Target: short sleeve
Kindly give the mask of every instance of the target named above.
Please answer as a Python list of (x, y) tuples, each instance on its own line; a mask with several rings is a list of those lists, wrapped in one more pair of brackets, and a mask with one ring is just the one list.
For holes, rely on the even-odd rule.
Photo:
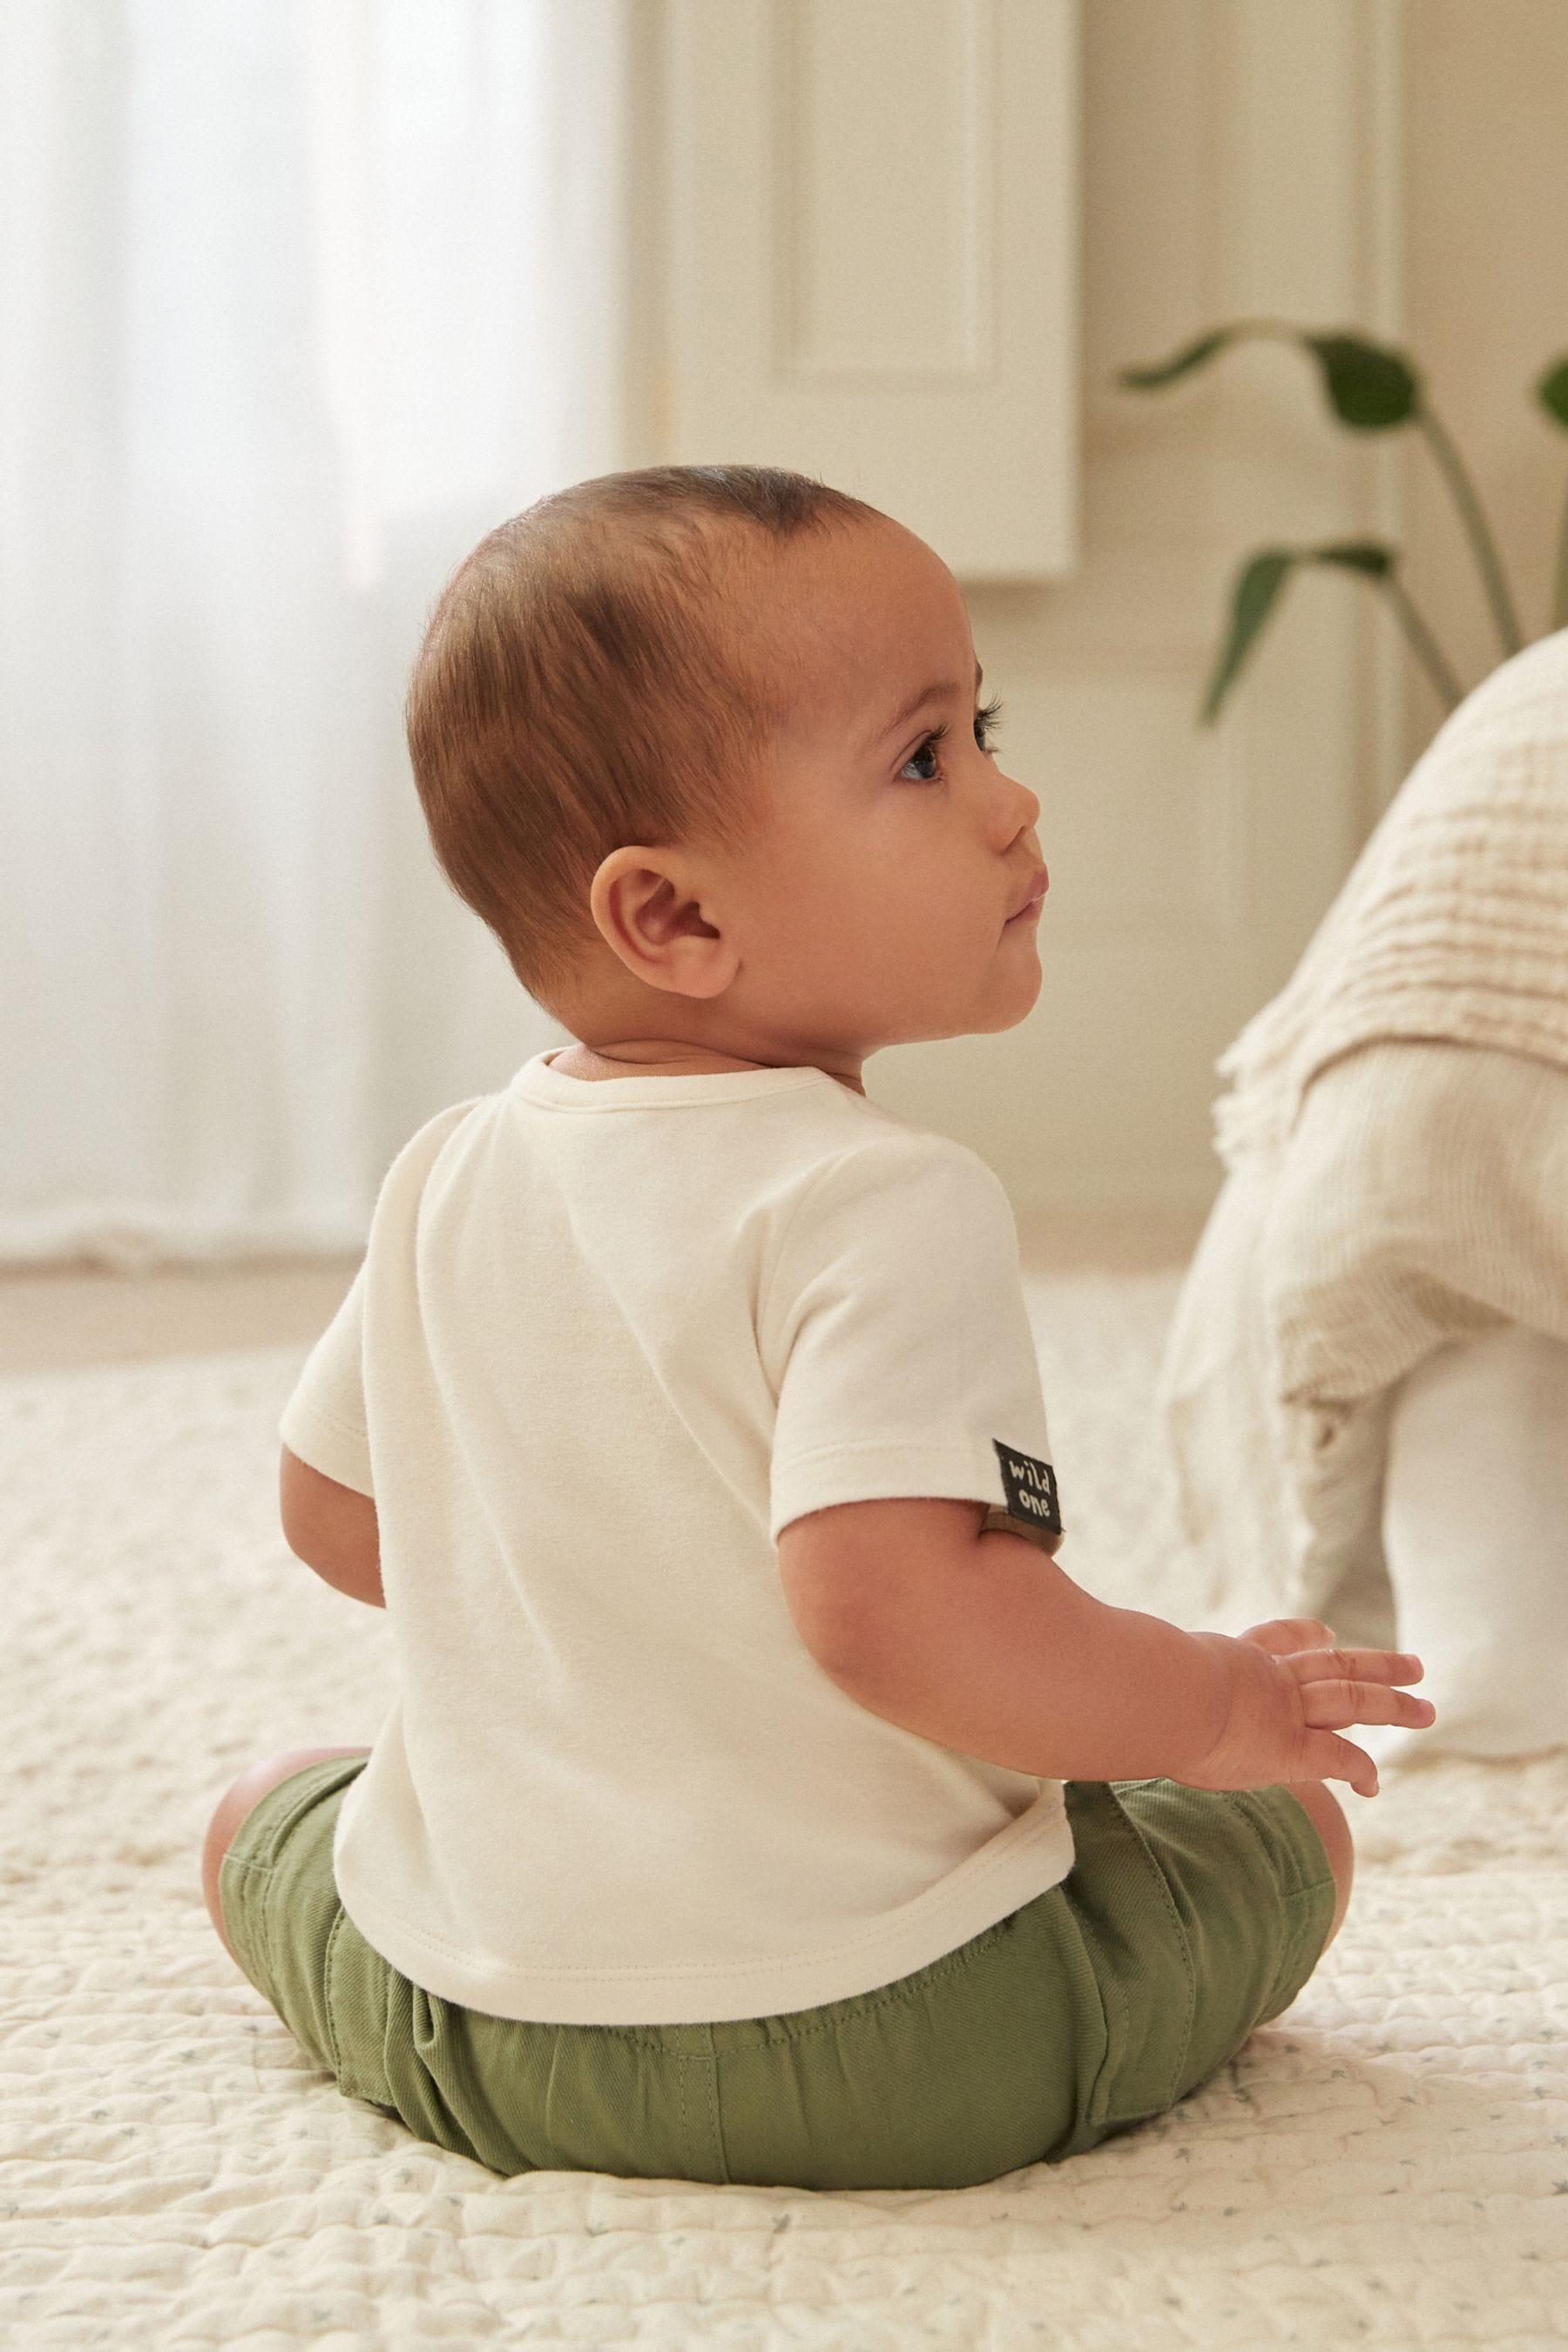
[(363, 1382), (363, 1318), (364, 1267), (363, 1263), (341, 1307), (312, 1349), (281, 1417), (279, 1436), (292, 1454), (326, 1476), (367, 1496), (374, 1495)]
[(856, 1500), (931, 1497), (974, 1500), (989, 1507), (982, 1527), (1023, 1535), (1054, 1553), (1062, 1528), (1037, 1355), (1023, 1298), (1016, 1227), (1005, 1189), (983, 1159), (953, 1139), (917, 1134), (877, 1139), (833, 1160), (813, 1178), (786, 1224), (760, 1316), (759, 1340), (777, 1402), (771, 1471), (770, 1536), (813, 1510)]

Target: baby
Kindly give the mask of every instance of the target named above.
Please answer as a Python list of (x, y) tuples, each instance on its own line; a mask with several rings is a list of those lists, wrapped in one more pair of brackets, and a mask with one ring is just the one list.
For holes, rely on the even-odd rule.
[(282, 1531), (299, 1557), (341, 1591), (389, 1610), (400, 1688), (374, 1748), (289, 1751), (253, 1767), (221, 1799), (203, 1853), (205, 1898), (226, 1948), (342, 2090), (503, 2175), (536, 2168), (825, 2189), (962, 2187), (1071, 2155), (1173, 2105), (1294, 2000), (1345, 1916), (1352, 1843), (1328, 1779), (1375, 1794), (1376, 1772), (1347, 1726), (1432, 1721), (1414, 1656), (1339, 1650), (1315, 1620), (1203, 1634), (1091, 1599), (1055, 1562), (1062, 1523), (1008, 1198), (978, 1155), (868, 1099), (863, 1064), (888, 1045), (1012, 1028), (1040, 990), (1038, 799), (998, 766), (963, 596), (931, 548), (876, 509), (791, 472), (731, 465), (613, 474), (544, 499), (482, 541), (446, 588), (414, 671), (407, 712), (414, 772), (438, 858), (535, 998), (578, 1040), (422, 1128), (388, 1171), (357, 1279), (306, 1366), (282, 1419)]

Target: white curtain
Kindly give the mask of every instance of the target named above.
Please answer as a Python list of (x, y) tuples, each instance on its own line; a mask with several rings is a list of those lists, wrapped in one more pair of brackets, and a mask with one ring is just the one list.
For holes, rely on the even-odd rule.
[(0, 0), (0, 1258), (87, 1253), (112, 1263), (357, 1245), (391, 1154), (438, 1107), (494, 1087), (561, 1030), (519, 988), (487, 931), (449, 893), (428, 850), (402, 741), (401, 698), (427, 610), (451, 566), (485, 530), (553, 486), (623, 464), (626, 5), (611, 0)]

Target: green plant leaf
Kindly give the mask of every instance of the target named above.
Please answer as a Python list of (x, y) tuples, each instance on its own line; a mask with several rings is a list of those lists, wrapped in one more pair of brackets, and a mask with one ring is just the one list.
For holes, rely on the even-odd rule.
[(1325, 544), (1302, 553), (1302, 561), (1348, 569), (1374, 578), (1384, 578), (1394, 571), (1398, 561), (1395, 551), (1377, 541), (1348, 541)]
[(1383, 431), (1408, 423), (1415, 415), (1420, 402), (1419, 378), (1399, 352), (1346, 334), (1302, 336), (1301, 341), (1318, 361), (1328, 401), (1340, 421), (1356, 431)]
[(1117, 380), (1123, 387), (1134, 390), (1152, 390), (1164, 386), (1210, 361), (1244, 331), (1237, 328), (1224, 328), (1207, 332), (1178, 350), (1170, 359), (1149, 367), (1121, 370)]
[(1552, 363), (1540, 380), (1536, 388), (1538, 397), (1542, 404), (1556, 423), (1568, 428), (1568, 354)]
[(1213, 723), (1251, 651), (1298, 559), (1294, 551), (1273, 547), (1256, 553), (1243, 566), (1235, 582), (1228, 635), (1210, 683), (1200, 716), (1205, 726)]

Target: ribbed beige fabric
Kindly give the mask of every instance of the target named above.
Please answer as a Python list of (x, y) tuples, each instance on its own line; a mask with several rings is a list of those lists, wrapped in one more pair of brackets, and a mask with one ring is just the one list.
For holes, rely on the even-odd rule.
[(1379, 1038), (1431, 1039), (1490, 1046), (1568, 1066), (1568, 629), (1536, 643), (1491, 675), (1446, 722), (1385, 814), (1284, 991), (1250, 1023), (1217, 1066), (1232, 1090), (1215, 1108), (1216, 1143), (1227, 1167), (1287, 1142), (1306, 1089), (1337, 1055)]
[(1445, 1342), (1511, 1320), (1568, 1339), (1568, 632), (1558, 632), (1502, 667), (1447, 723), (1389, 810), (1284, 992), (1252, 1022), (1218, 1066), (1233, 1084), (1215, 1118), (1227, 1178), (1184, 1284), (1167, 1347), (1161, 1391), (1188, 1536), (1206, 1559), (1211, 1611), (1243, 1623), (1281, 1613), (1321, 1613), (1347, 1576), (1374, 1579), (1381, 1566), (1380, 1496), (1390, 1399), (1402, 1376)]

